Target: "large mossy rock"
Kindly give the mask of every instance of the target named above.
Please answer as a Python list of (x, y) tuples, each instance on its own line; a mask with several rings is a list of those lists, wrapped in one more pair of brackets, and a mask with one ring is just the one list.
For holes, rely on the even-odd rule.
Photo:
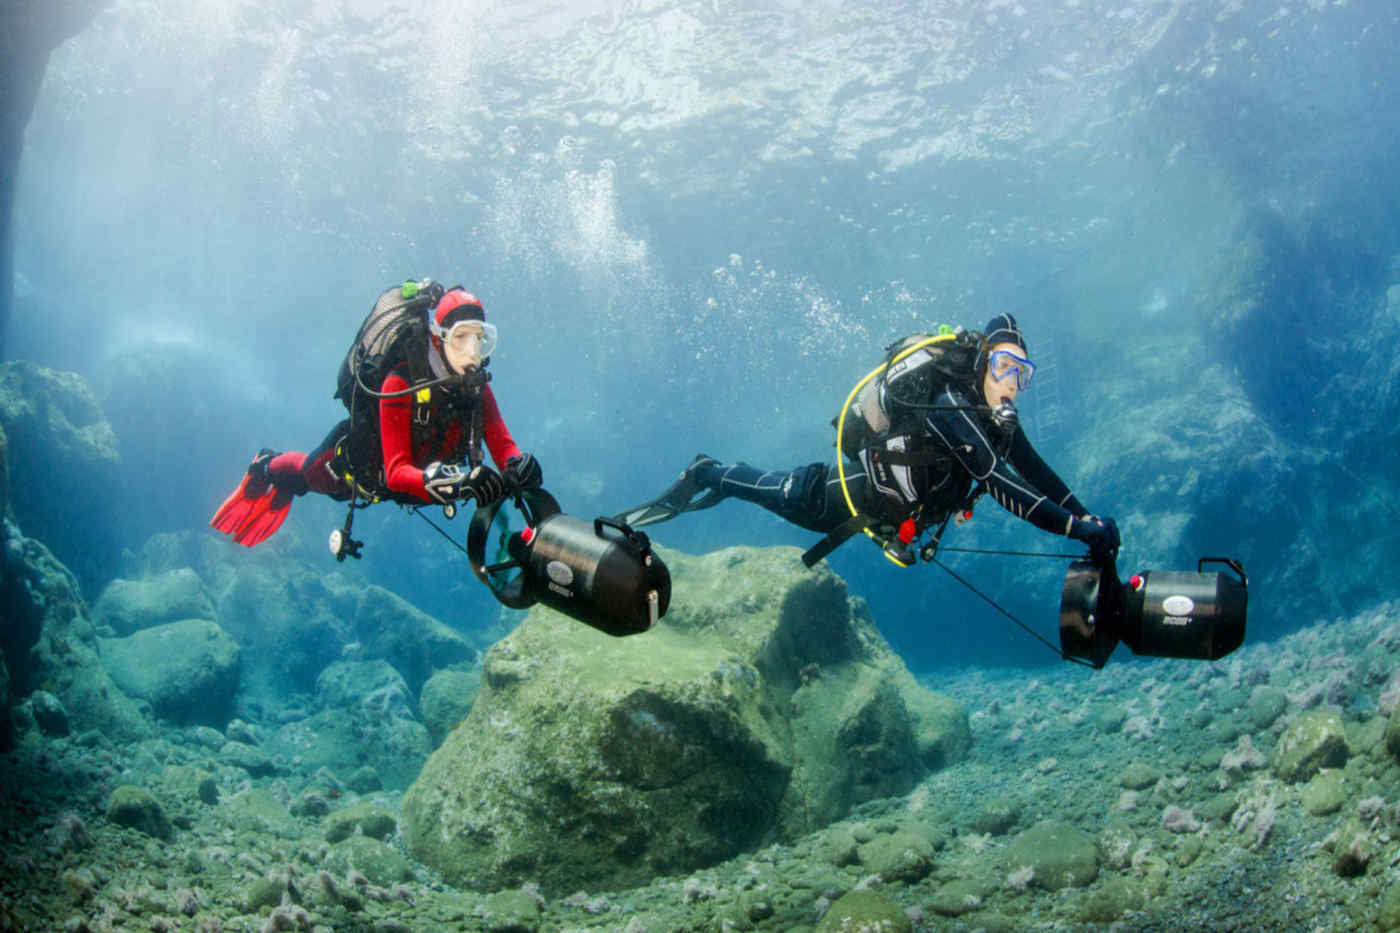
[(1324, 768), (1344, 766), (1349, 754), (1345, 728), (1339, 714), (1335, 710), (1325, 709), (1307, 712), (1301, 715), (1290, 724), (1274, 747), (1271, 763), (1274, 774), (1282, 780), (1294, 783), (1306, 782)]
[[(658, 874), (685, 872), (834, 821), (864, 800), (908, 792), (924, 772), (925, 750), (937, 747), (954, 756), (962, 740), (923, 734), (937, 717), (917, 718), (909, 709), (935, 709), (839, 578), (823, 567), (808, 571), (793, 548), (733, 548), (697, 558), (666, 552), (674, 581), (672, 610), (654, 631), (627, 639), (612, 638), (539, 606), (485, 658), (483, 683), (466, 720), (446, 737), (404, 799), (402, 830), (411, 852), (456, 884), (489, 891), (531, 880), (556, 891), (636, 885)], [(952, 733), (966, 733), (966, 717), (947, 716)]]
[(297, 563), (245, 559), (234, 568), (218, 568), (212, 572), (223, 579), (214, 583), (218, 620), (244, 647), (249, 664), (245, 679), (250, 694), (277, 699), (291, 692), (314, 693), (321, 672), (352, 650), (361, 659), (383, 659), (403, 676), (414, 701), (424, 682), (437, 670), (473, 660), (481, 653), (477, 643), (381, 587), (360, 585)]
[(420, 691), (419, 704), (423, 723), (427, 728), (435, 747), (441, 744), (448, 733), (467, 716), (481, 683), (481, 673), (479, 669), (465, 670), (445, 670), (432, 675)]
[(136, 702), (119, 689), (104, 669), (97, 651), (97, 637), (75, 578), (40, 541), (23, 536), (14, 524), (6, 520), (2, 534), (4, 578), (0, 593), (4, 626), (0, 628), (0, 641), (9, 678), (9, 703), (14, 703), (38, 689), (55, 695), (67, 712), (72, 731), (99, 730), (114, 741), (128, 741), (146, 737), (150, 728)]
[(271, 752), (306, 769), (327, 768), (344, 776), (367, 766), (383, 786), (396, 791), (407, 787), (417, 776), (433, 747), (427, 728), (417, 720), (404, 678), (384, 660), (359, 662), (336, 662), (325, 668), (317, 682), (316, 703), (319, 711), (310, 717), (285, 724), (268, 737), (264, 743)]
[(348, 775), (358, 769), (370, 768), (385, 788), (399, 790), (407, 787), (418, 776), (433, 747), (426, 728), (422, 723), (363, 706), (324, 710), (307, 718), (283, 725), (263, 741), (270, 753), (288, 761), (294, 761), (300, 770), (313, 771), (323, 767), (341, 775)]
[(233, 699), (238, 687), (240, 652), (237, 643), (212, 620), (188, 619), (144, 629), (124, 638), (100, 639), (103, 666), (112, 678), (128, 695), (147, 701), (158, 714), (178, 723), (198, 723), (222, 727), (232, 715)]
[(1008, 874), (1029, 869), (1032, 873), (1029, 881), (1047, 890), (1057, 890), (1068, 886), (1082, 887), (1091, 884), (1098, 876), (1098, 858), (1094, 840), (1072, 824), (1059, 820), (1045, 820), (1037, 824), (1008, 844), (1003, 863)]
[(190, 618), (215, 619), (215, 609), (202, 581), (191, 568), (180, 568), (147, 578), (135, 580), (117, 579), (106, 586), (92, 607), (93, 622), (100, 627), (109, 627), (119, 636), (126, 636), (142, 629)]
[(116, 437), (87, 382), (77, 373), (54, 371), (24, 360), (0, 364), (0, 422), (8, 441), (9, 504), (15, 518), (26, 535), (41, 541), (90, 589), (110, 575), (107, 564), (112, 561), (112, 548), (93, 545), (117, 540), (118, 524), (107, 480), (118, 474), (119, 456)]
[(850, 892), (837, 899), (829, 908), (818, 925), (816, 933), (910, 933), (913, 925), (903, 909), (887, 895), (876, 891), (861, 890)]

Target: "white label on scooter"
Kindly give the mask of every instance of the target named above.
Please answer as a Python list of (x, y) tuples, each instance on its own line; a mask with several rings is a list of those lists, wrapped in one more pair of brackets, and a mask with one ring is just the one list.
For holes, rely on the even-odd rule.
[(1190, 616), (1194, 611), (1194, 602), (1188, 597), (1184, 595), (1173, 595), (1165, 599), (1162, 604), (1163, 609), (1166, 614), (1172, 616)]
[(556, 560), (552, 560), (547, 565), (546, 570), (547, 574), (552, 581), (558, 585), (568, 587), (573, 581), (574, 577), (572, 569), (566, 564)]

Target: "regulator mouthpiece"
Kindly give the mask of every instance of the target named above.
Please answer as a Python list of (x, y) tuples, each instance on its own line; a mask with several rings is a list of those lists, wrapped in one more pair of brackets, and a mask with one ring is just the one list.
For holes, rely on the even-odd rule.
[(1008, 399), (1003, 398), (999, 404), (993, 408), (991, 415), (993, 423), (1000, 429), (1008, 433), (1015, 431), (1019, 423), (1019, 417), (1017, 409)]

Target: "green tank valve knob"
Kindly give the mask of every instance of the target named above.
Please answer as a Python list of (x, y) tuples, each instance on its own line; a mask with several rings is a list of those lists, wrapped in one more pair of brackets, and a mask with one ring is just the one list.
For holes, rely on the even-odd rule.
[(415, 281), (409, 280), (404, 282), (401, 288), (401, 296), (405, 299), (411, 299), (417, 296), (419, 289), (419, 284)]
[(946, 324), (940, 324), (938, 328), (938, 336), (946, 336), (953, 335), (955, 332), (953, 326)]

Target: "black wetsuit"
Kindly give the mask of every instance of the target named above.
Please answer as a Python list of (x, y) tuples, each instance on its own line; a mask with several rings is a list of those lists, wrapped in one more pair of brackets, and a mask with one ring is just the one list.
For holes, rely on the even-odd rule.
[[(949, 385), (939, 392), (930, 409), (889, 404), (891, 429), (881, 441), (862, 450), (861, 465), (847, 465), (846, 482), (856, 508), (892, 528), (908, 517), (914, 518), (920, 529), (938, 523), (965, 500), (976, 482), (985, 482), (987, 491), (1004, 509), (1044, 530), (1061, 535), (1069, 534), (1072, 518), (1087, 512), (1062, 480), (1040, 457), (1018, 424), (1012, 432), (995, 426), (985, 405), (977, 406), (968, 390)], [(711, 465), (701, 479), (705, 485), (759, 505), (804, 528), (824, 534), (833, 531), (851, 516), (833, 464), (815, 462), (787, 471), (764, 471), (744, 463)]]

